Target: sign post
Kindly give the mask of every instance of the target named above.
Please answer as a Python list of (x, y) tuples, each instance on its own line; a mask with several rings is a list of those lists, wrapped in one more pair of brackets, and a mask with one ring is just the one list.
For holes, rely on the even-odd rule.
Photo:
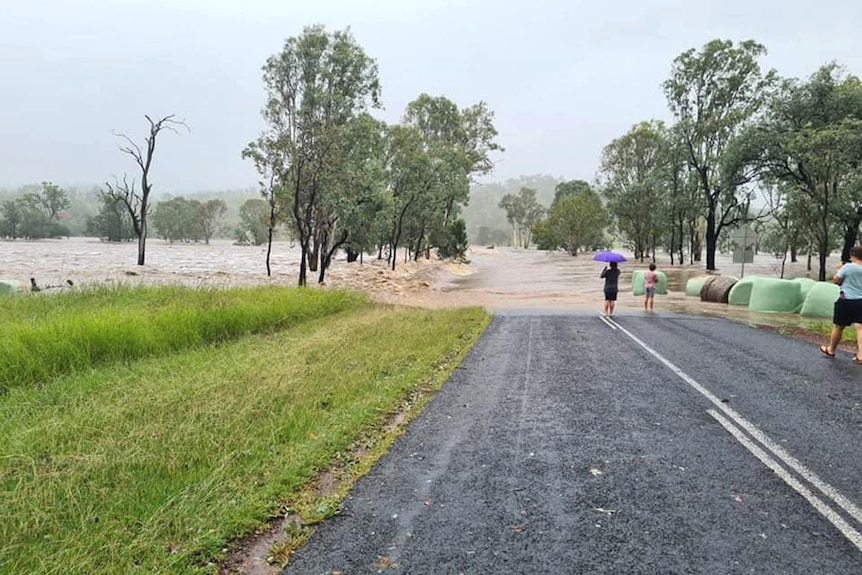
[(734, 245), (733, 258), (733, 263), (741, 263), (741, 271), (740, 278), (744, 277), (745, 263), (753, 263), (754, 249), (757, 239), (757, 234), (747, 224), (734, 232), (732, 241)]

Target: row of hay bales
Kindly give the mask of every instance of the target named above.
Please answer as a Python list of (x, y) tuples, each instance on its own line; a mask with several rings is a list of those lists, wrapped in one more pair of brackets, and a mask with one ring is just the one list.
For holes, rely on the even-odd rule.
[(755, 276), (746, 277), (740, 280), (727, 276), (698, 276), (687, 281), (686, 294), (693, 297), (699, 296), (701, 300), (738, 306), (746, 306), (753, 311), (768, 312), (798, 313), (805, 317), (820, 318), (831, 318), (833, 313), (833, 305), (839, 294), (839, 286), (829, 282), (818, 282), (808, 278), (783, 279)]

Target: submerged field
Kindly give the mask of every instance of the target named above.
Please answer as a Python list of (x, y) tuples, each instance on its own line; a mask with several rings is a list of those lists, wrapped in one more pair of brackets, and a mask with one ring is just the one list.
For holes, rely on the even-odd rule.
[[(266, 522), (316, 474), (361, 435), (382, 422), (416, 387), (440, 385), (485, 328), (489, 317), (479, 310), (435, 311), (380, 307), (341, 292), (272, 288), (203, 292), (173, 288), (165, 290), (122, 290), (4, 300), (2, 326), (8, 343), (0, 351), (5, 387), (0, 402), (0, 573), (213, 573), (230, 544)], [(15, 366), (38, 365), (40, 356), (46, 365), (16, 380)]]

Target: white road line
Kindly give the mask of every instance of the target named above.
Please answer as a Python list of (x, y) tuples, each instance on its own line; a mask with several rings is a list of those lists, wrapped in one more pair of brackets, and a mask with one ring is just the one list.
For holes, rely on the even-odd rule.
[(516, 447), (515, 454), (516, 462), (520, 455), (524, 422), (527, 400), (527, 393), (529, 381), (532, 358), (532, 347), (533, 329), (534, 321), (531, 316), (529, 324), (528, 341), (526, 360), (523, 385), (521, 396), (521, 406), (518, 423), (518, 432), (516, 438)]
[(630, 332), (617, 324), (619, 329), (706, 398), (721, 411), (770, 451), (786, 465), (795, 471), (833, 501), (862, 525), (862, 510), (854, 503), (832, 486), (820, 478), (754, 425), (746, 420), (734, 410), (726, 405), (708, 390), (675, 365), (654, 350)]
[(618, 330), (615, 324), (610, 321), (607, 317), (603, 315), (598, 315), (599, 319), (614, 330)]
[(805, 499), (843, 534), (858, 550), (862, 551), (862, 535), (850, 525), (837, 513), (814, 494), (750, 439), (737, 427), (713, 409), (706, 411), (714, 418), (758, 459)]

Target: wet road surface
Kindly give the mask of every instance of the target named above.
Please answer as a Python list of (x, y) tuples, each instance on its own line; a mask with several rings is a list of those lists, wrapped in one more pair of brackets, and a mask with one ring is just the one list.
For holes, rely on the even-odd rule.
[(651, 316), (629, 311), (609, 322), (591, 313), (537, 313), (530, 311), (499, 314), (487, 332), (432, 403), (345, 501), (341, 514), (320, 526), (307, 545), (295, 555), (285, 573), (657, 573), (857, 574), (862, 572), (862, 371), (845, 353), (833, 361), (820, 355), (815, 346), (720, 319), (660, 313)]

